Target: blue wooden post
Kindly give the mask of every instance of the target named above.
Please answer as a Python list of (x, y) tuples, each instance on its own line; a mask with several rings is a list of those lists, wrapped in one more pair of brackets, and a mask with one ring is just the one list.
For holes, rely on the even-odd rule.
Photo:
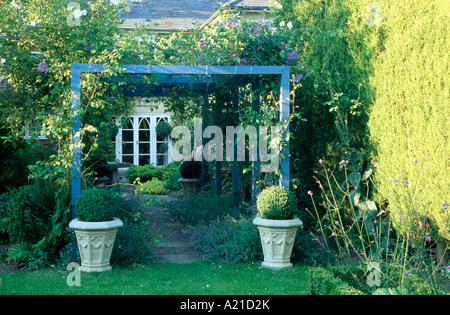
[[(234, 150), (233, 148), (234, 154), (232, 163), (232, 197), (233, 205), (236, 212), (239, 208), (239, 201), (240, 197), (239, 186), (239, 168), (237, 158), (237, 132), (233, 136), (233, 144)], [(239, 116), (237, 111), (239, 107), (238, 98), (238, 94), (233, 91), (232, 94), (232, 125), (235, 127), (239, 125)]]
[(76, 65), (71, 65), (71, 72), (72, 106), (71, 110), (72, 116), (72, 145), (73, 149), (72, 156), (72, 192), (71, 190), (72, 198), (72, 218), (76, 217), (75, 207), (75, 203), (77, 199), (81, 192), (81, 146), (80, 139), (81, 119), (80, 114), (81, 104), (80, 81), (80, 77), (81, 73), (80, 68)]
[[(256, 161), (252, 161), (252, 192), (251, 197), (252, 195), (251, 202), (252, 206), (256, 206), (257, 195), (258, 196), (260, 192), (259, 184), (257, 182), (261, 179), (260, 169), (261, 165), (259, 155), (259, 146), (256, 147), (257, 152), (256, 157)], [(252, 84), (252, 93), (253, 91), (252, 99), (253, 97), (252, 106), (252, 110), (256, 112), (260, 110), (260, 95), (257, 89), (260, 82), (259, 77), (257, 77)], [(256, 124), (256, 117), (253, 121), (253, 124)]]
[[(280, 121), (284, 121), (289, 119), (290, 111), (290, 68), (286, 66), (286, 69), (282, 72), (281, 76), (280, 85)], [(289, 169), (289, 142), (285, 142), (287, 143), (281, 149), (281, 151), (285, 157), (281, 159), (281, 171), (282, 173), (279, 180), (280, 186), (284, 186), (285, 188), (289, 189), (289, 180), (290, 176)], [(286, 135), (289, 131), (289, 126), (283, 135), (283, 139), (286, 140)]]

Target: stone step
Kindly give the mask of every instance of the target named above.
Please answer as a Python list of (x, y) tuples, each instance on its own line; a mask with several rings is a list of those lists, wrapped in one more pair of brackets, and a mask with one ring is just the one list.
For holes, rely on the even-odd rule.
[(186, 263), (191, 263), (201, 261), (201, 259), (195, 256), (191, 255), (170, 255), (166, 254), (161, 256), (155, 255), (156, 262), (157, 261), (163, 263), (177, 263), (181, 264)]
[(186, 263), (196, 262), (202, 259), (195, 255), (195, 249), (192, 245), (186, 232), (182, 230), (182, 226), (173, 219), (166, 208), (157, 206), (151, 206), (146, 208), (146, 210), (143, 214), (144, 219), (150, 222), (149, 228), (154, 232), (161, 235), (160, 243), (155, 247), (153, 254), (154, 258), (159, 262)]
[(164, 255), (188, 255), (197, 256), (193, 254), (194, 252), (194, 248), (192, 247), (159, 247), (155, 248), (154, 254), (159, 256)]

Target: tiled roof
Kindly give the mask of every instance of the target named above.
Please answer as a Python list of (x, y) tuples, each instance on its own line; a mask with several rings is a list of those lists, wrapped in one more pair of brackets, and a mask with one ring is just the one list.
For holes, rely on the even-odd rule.
[(268, 7), (269, 0), (242, 0), (238, 1), (235, 1), (238, 3), (233, 4), (233, 6), (246, 8), (253, 9), (263, 9)]
[[(152, 29), (160, 31), (166, 31), (176, 29), (187, 29), (198, 28), (211, 18), (218, 10), (223, 3), (218, 0), (128, 0), (130, 12), (125, 12), (120, 15), (125, 20), (122, 28), (134, 28), (135, 24), (144, 25)], [(235, 0), (227, 2), (230, 6), (260, 9), (267, 6), (269, 0)]]

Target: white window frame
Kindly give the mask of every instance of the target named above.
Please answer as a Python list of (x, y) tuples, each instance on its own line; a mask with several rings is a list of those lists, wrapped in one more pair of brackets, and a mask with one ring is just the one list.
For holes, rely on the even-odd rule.
[[(141, 113), (128, 116), (127, 119), (133, 119), (133, 160), (132, 164), (139, 165), (139, 123), (141, 118), (149, 118), (150, 128), (150, 164), (157, 166), (164, 166), (162, 165), (157, 165), (157, 145), (156, 126), (158, 118), (162, 118), (166, 119), (170, 124), (171, 120), (171, 114), (155, 113)], [(115, 144), (116, 159), (121, 163), (123, 163), (123, 158), (122, 147), (123, 141), (122, 128), (119, 128), (118, 135), (117, 133)], [(167, 164), (172, 163), (172, 158), (171, 154), (172, 146), (170, 139), (168, 139)]]
[[(25, 127), (23, 139), (26, 140), (33, 138), (30, 135), (30, 124), (26, 122)], [(40, 135), (36, 137), (36, 139), (41, 140), (48, 140), (48, 139), (47, 135), (43, 134), (45, 135)], [(42, 125), (40, 128), (43, 129)]]

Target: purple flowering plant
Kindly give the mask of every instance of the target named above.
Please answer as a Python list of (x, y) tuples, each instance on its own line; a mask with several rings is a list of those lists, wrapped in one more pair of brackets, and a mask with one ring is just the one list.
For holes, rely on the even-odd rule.
[[(304, 79), (300, 61), (301, 57), (299, 53), (300, 47), (295, 47), (292, 40), (300, 30), (293, 28), (274, 28), (271, 23), (243, 18), (238, 12), (232, 10), (222, 12), (221, 16), (215, 23), (211, 23), (203, 29), (189, 34), (173, 34), (169, 41), (162, 41), (156, 45), (161, 44), (161, 51), (167, 47), (173, 47), (172, 55), (163, 54), (169, 58), (163, 62), (193, 65), (207, 65), (266, 66), (289, 65), (294, 76), (293, 84), (297, 84)], [(201, 60), (197, 57), (201, 55)]]
[(45, 61), (41, 63), (38, 66), (37, 71), (41, 72), (45, 72), (48, 68), (48, 66), (46, 62)]

